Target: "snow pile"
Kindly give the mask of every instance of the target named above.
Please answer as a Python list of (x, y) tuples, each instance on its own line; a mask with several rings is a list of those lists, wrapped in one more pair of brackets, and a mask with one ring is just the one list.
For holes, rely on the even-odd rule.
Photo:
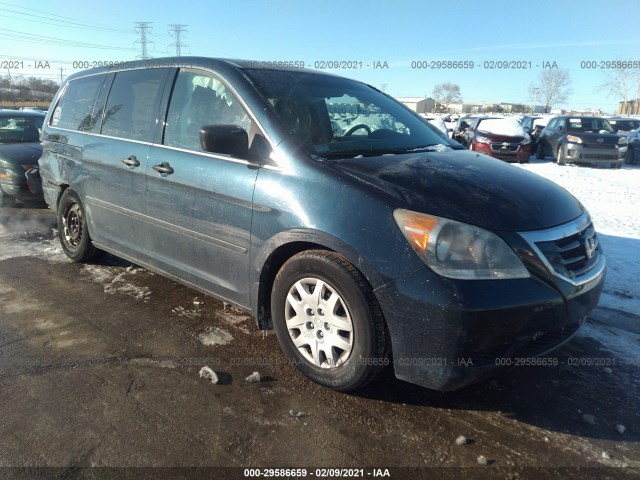
[(210, 380), (213, 384), (217, 384), (219, 381), (219, 379), (217, 375), (210, 367), (206, 366), (205, 366), (200, 369), (199, 374), (200, 377), (203, 378)]
[(245, 381), (249, 383), (256, 383), (261, 382), (261, 378), (262, 380), (260, 373), (256, 371), (257, 372), (253, 372), (252, 374), (245, 378)]
[(102, 285), (105, 294), (114, 294), (118, 293), (125, 294), (132, 297), (137, 300), (141, 300), (147, 302), (151, 294), (149, 287), (135, 285), (125, 277), (135, 274), (137, 270), (126, 270), (122, 271), (117, 267), (112, 267), (97, 265), (84, 265), (81, 272), (91, 277), (93, 281)]
[(225, 345), (231, 342), (233, 339), (232, 335), (225, 331), (217, 327), (210, 327), (206, 332), (199, 335), (198, 337), (201, 343), (206, 346)]

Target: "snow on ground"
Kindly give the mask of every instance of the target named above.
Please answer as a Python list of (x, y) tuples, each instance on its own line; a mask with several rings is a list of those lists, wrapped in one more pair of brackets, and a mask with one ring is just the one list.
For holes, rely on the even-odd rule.
[(11, 258), (28, 256), (35, 257), (54, 262), (71, 262), (62, 249), (57, 236), (57, 231), (53, 229), (52, 235), (39, 234), (32, 232), (42, 225), (37, 221), (31, 222), (25, 220), (9, 225), (0, 225), (0, 261)]
[(145, 271), (144, 269), (131, 267), (124, 269), (117, 267), (88, 264), (82, 267), (82, 273), (88, 275), (93, 281), (102, 285), (106, 294), (114, 294), (119, 293), (129, 295), (137, 300), (141, 300), (147, 302), (151, 294), (150, 289), (146, 286), (140, 286), (133, 283), (130, 277), (134, 275), (139, 271)]
[(560, 166), (550, 161), (536, 161), (532, 158), (531, 163), (519, 166), (553, 181), (566, 189), (579, 199), (590, 213), (607, 259), (607, 275), (600, 305), (634, 314), (640, 315), (640, 216), (640, 168), (623, 165), (623, 169), (617, 169), (574, 166)]

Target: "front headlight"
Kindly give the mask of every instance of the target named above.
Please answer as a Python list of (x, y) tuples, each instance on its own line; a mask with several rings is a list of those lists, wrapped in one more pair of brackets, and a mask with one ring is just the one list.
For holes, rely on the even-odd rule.
[(567, 135), (566, 137), (567, 141), (574, 143), (580, 144), (582, 143), (582, 139), (579, 137), (571, 135)]
[(479, 135), (475, 137), (475, 141), (478, 143), (489, 144), (491, 143), (491, 140), (489, 138)]
[(529, 278), (529, 273), (513, 251), (503, 240), (493, 233), (478, 227), (440, 217), (399, 209), (394, 212), (394, 218), (401, 231), (419, 257), (435, 272), (445, 277), (459, 279), (500, 279)]
[(521, 142), (522, 145), (526, 145), (531, 143), (531, 138), (527, 133), (524, 138)]
[(620, 139), (619, 137), (618, 144), (627, 144), (628, 142), (627, 143), (627, 138), (625, 137), (621, 137)]

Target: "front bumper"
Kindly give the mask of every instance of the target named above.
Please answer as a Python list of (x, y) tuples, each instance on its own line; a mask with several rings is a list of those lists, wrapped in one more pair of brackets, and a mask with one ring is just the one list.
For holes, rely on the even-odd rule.
[(391, 337), (395, 375), (400, 379), (436, 390), (453, 390), (491, 376), (506, 365), (516, 365), (516, 360), (540, 356), (569, 340), (577, 331), (590, 311), (597, 305), (604, 282), (604, 272), (579, 287), (557, 279), (561, 286), (546, 278), (535, 275), (527, 279), (466, 281), (446, 279), (437, 275), (426, 266), (374, 291), (386, 318)]
[(38, 196), (31, 193), (28, 187), (25, 175), (26, 169), (22, 165), (18, 165), (14, 168), (9, 168), (0, 166), (0, 188), (6, 195), (23, 200), (31, 200), (37, 198)]
[(626, 145), (620, 148), (616, 145), (604, 145), (598, 148), (593, 147), (581, 144), (571, 143), (567, 143), (565, 149), (565, 158), (567, 163), (590, 163), (594, 164), (619, 163), (623, 163), (627, 149)]
[(528, 161), (531, 154), (531, 143), (524, 145), (519, 143), (495, 142), (488, 144), (476, 142), (472, 144), (472, 150), (482, 153), (489, 156), (509, 162), (524, 162)]

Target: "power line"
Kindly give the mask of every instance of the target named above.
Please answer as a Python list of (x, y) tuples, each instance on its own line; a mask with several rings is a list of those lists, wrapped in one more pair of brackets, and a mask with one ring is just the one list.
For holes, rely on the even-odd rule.
[(70, 24), (67, 26), (72, 26), (74, 25), (78, 27), (89, 28), (126, 33), (131, 31), (122, 28), (106, 26), (102, 23), (89, 22), (82, 20), (55, 14), (39, 10), (23, 7), (0, 1), (0, 5), (3, 5), (28, 11), (40, 13), (45, 15), (35, 15), (14, 10), (2, 9), (1, 10), (25, 16), (44, 19), (56, 22)]
[(121, 50), (126, 51), (131, 50), (131, 48), (117, 47), (106, 45), (102, 45), (59, 38), (27, 33), (8, 29), (0, 29), (0, 38), (6, 38), (14, 41), (19, 40), (32, 43), (40, 43), (50, 45), (59, 45), (73, 47), (93, 48), (102, 49)]
[(183, 33), (187, 33), (185, 27), (188, 25), (180, 24), (170, 24), (171, 29), (168, 33), (175, 39), (175, 43), (169, 45), (170, 47), (175, 45), (176, 52), (176, 56), (181, 56), (182, 50), (183, 45), (181, 39)]
[(140, 40), (134, 43), (139, 43), (141, 47), (141, 54), (138, 58), (145, 60), (146, 59), (151, 58), (148, 53), (147, 48), (147, 44), (153, 44), (153, 41), (148, 40), (148, 33), (150, 33), (153, 28), (149, 26), (154, 22), (136, 22), (136, 26), (134, 29), (135, 32), (140, 34)]

